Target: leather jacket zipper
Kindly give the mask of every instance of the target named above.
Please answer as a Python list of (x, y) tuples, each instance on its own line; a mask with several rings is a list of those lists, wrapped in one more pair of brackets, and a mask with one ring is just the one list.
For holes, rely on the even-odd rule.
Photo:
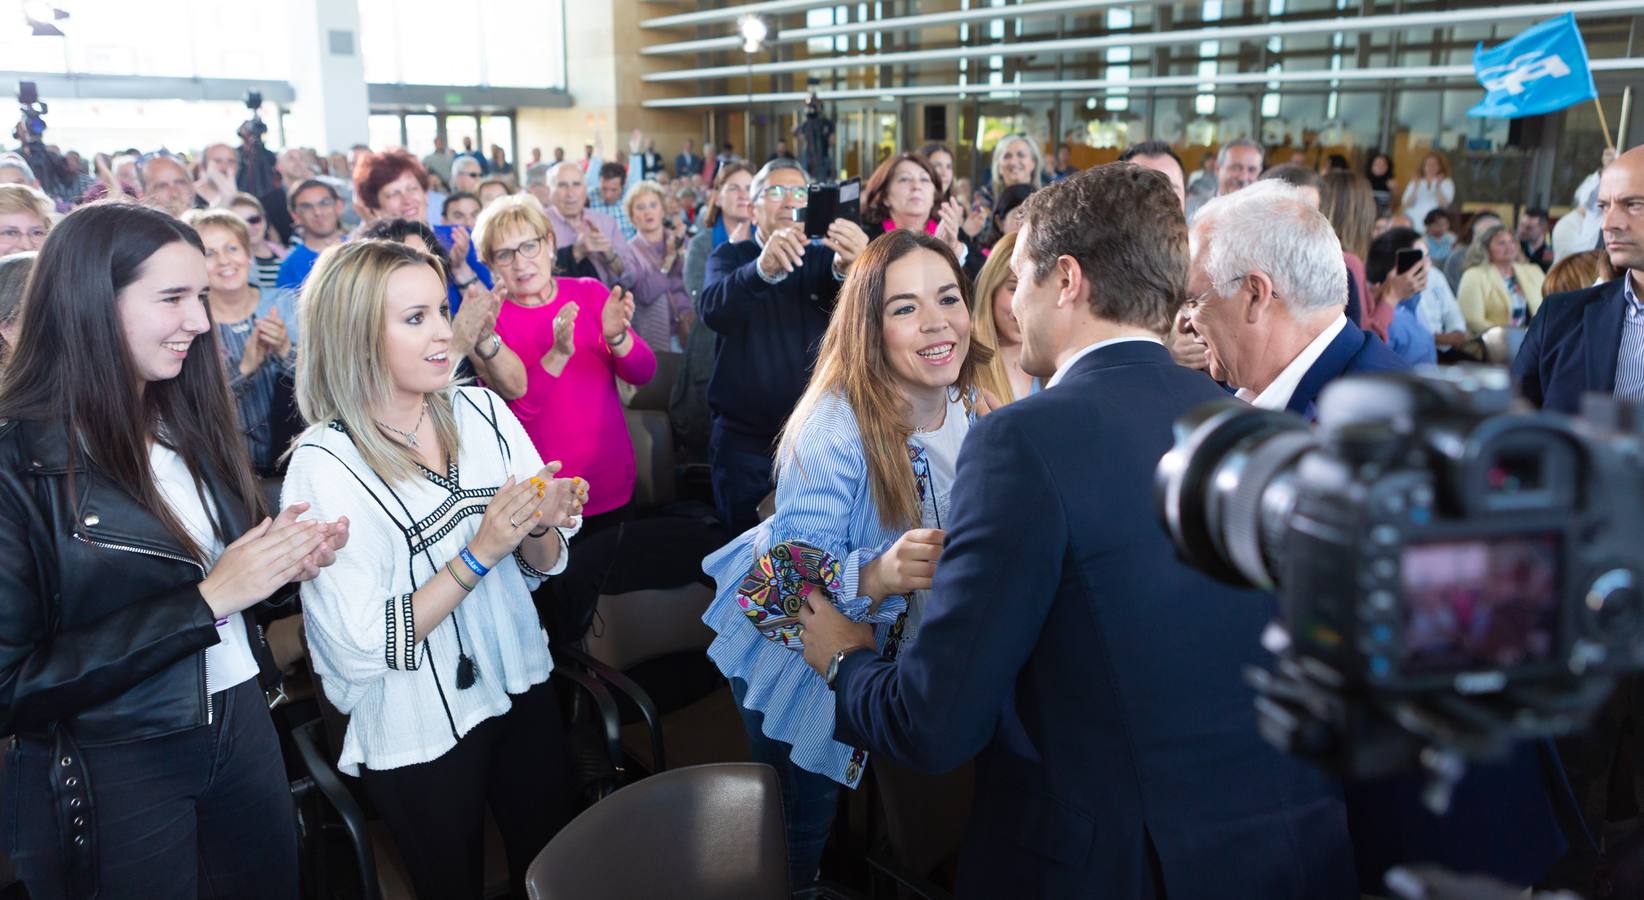
[[(176, 561), (192, 565), (198, 569), (203, 580), (206, 574), (205, 567), (197, 560), (178, 554), (137, 546), (90, 539), (75, 531), (71, 534), (74, 539), (91, 546)], [(201, 688), (204, 698), (207, 726), (213, 723), (213, 706), (209, 692), (209, 667), (204, 660), (205, 654), (202, 653), (202, 675)]]

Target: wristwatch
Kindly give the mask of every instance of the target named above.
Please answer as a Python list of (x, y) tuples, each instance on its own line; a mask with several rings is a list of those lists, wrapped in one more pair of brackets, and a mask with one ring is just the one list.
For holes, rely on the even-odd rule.
[(841, 649), (834, 654), (828, 665), (824, 676), (827, 686), (831, 690), (834, 688), (839, 668), (843, 660), (850, 651), (857, 648), (852, 647)]

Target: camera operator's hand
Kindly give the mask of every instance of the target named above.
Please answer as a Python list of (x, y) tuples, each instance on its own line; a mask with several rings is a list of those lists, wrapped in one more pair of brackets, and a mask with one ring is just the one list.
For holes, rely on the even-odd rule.
[(768, 279), (774, 279), (791, 273), (802, 265), (807, 240), (801, 231), (795, 228), (782, 228), (767, 236), (765, 245), (756, 263), (761, 273)]
[(891, 595), (904, 595), (913, 591), (930, 589), (946, 533), (940, 529), (913, 529), (904, 533), (887, 552), (862, 567), (859, 577), (859, 592), (879, 602)]
[(846, 272), (855, 259), (866, 247), (869, 241), (868, 237), (857, 223), (844, 219), (838, 219), (829, 225), (827, 236), (821, 242), (823, 246), (833, 250), (836, 254), (835, 267), (841, 273)]

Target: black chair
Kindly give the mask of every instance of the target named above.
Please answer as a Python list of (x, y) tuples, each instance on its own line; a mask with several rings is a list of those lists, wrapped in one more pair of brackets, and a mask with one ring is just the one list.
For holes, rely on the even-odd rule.
[(777, 899), (789, 896), (785, 837), (778, 779), (771, 767), (749, 763), (728, 763), (674, 769), (629, 785), (584, 812), (563, 829), (533, 861), (526, 876), (530, 900), (626, 900), (637, 897), (667, 896), (674, 900)]
[[(370, 900), (397, 900), (414, 898), (405, 868), (385, 828), (371, 813), (362, 792), (335, 767), (348, 720), (328, 702), (322, 690), (316, 690), (322, 716), (295, 728), (291, 736), (306, 775), (291, 785), (298, 804), (305, 881), (311, 885), (312, 895), (327, 898), (342, 895), (356, 895)], [(576, 691), (577, 707), (585, 694), (598, 710), (604, 737), (604, 750), (613, 766), (619, 766), (622, 759), (618, 710), (614, 699), (602, 683), (571, 665), (558, 665), (550, 676)], [(499, 838), (488, 818), (486, 845), (487, 896), (506, 895), (508, 876)], [(333, 870), (327, 838), (340, 833), (347, 843), (357, 881), (339, 893), (339, 874)], [(309, 802), (317, 795), (325, 804)]]

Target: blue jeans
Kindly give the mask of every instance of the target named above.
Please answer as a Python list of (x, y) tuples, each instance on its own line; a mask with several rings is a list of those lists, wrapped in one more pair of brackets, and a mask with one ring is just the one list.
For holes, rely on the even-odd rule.
[(763, 714), (743, 705), (748, 686), (742, 680), (732, 678), (731, 685), (749, 740), (751, 755), (754, 761), (772, 766), (778, 774), (784, 810), (791, 888), (797, 890), (815, 881), (837, 808), (839, 784), (830, 778), (802, 769), (790, 760), (790, 744), (769, 738), (762, 731)]
[[(212, 724), (161, 737), (82, 749), (92, 796), (99, 898), (229, 898), (255, 900), (293, 900), (299, 895), (295, 813), (275, 729), (255, 678), (213, 696), (216, 715)], [(8, 754), (4, 803), (6, 835), (19, 876), (35, 900), (68, 897), (55, 809), (48, 782), (53, 766), (52, 747), (41, 741), (22, 738)]]
[(711, 435), (709, 449), (711, 480), (717, 513), (731, 535), (739, 535), (758, 524), (757, 508), (761, 500), (773, 490), (773, 457), (769, 441), (744, 436), (727, 430), (716, 419)]

